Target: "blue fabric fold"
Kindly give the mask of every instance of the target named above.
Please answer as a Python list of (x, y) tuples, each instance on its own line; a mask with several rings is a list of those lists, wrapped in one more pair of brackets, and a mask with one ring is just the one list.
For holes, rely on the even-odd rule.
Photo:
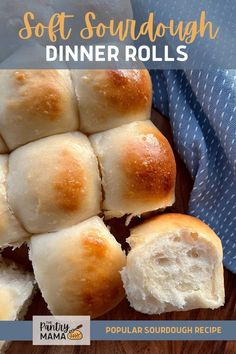
[(236, 150), (236, 70), (214, 71), (207, 72), (194, 70), (185, 72), (172, 70), (160, 71), (152, 70), (151, 74), (153, 85), (153, 98), (154, 106), (164, 115), (169, 118), (177, 151), (185, 163), (194, 181), (194, 187), (191, 194), (188, 213), (198, 217), (212, 227), (212, 228), (222, 240), (224, 252), (224, 264), (231, 272), (236, 272)]

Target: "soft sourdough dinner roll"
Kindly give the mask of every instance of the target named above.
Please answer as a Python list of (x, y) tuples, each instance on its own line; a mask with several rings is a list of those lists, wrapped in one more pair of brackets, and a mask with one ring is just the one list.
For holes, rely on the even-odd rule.
[(39, 233), (55, 231), (75, 224), (100, 212), (101, 190), (101, 183), (99, 173), (97, 160), (87, 137), (78, 132), (57, 135), (45, 138), (28, 144), (15, 150), (10, 155), (9, 162), (8, 191), (9, 201), (12, 208), (16, 215), (28, 231), (32, 233)]
[(14, 214), (9, 205), (8, 199), (7, 197), (6, 182), (8, 170), (8, 155), (0, 155), (0, 249), (16, 243), (20, 243), (26, 239), (29, 235), (23, 228), (19, 222), (14, 215)]
[[(33, 295), (34, 285), (34, 280), (33, 275), (29, 273), (24, 271), (20, 268), (14, 263), (4, 259), (0, 256), (0, 321), (9, 321), (18, 320), (23, 318), (30, 304)], [(8, 343), (0, 340), (0, 353), (4, 353), (10, 343)]]
[(30, 243), (30, 256), (33, 265), (35, 277), (50, 310), (55, 315), (89, 315), (93, 318), (97, 317), (105, 313), (117, 305), (124, 296), (124, 292), (120, 275), (120, 271), (125, 264), (125, 255), (122, 251), (120, 245), (111, 234), (99, 217), (94, 217), (74, 226), (54, 233), (32, 236)]
[(167, 207), (173, 204), (175, 199), (175, 190), (176, 168), (174, 156), (171, 148), (167, 140), (153, 124), (150, 120), (143, 122), (134, 122), (105, 132), (92, 135), (90, 139), (99, 161), (102, 175), (102, 181), (105, 197), (103, 208), (107, 217), (119, 217), (126, 214), (139, 215), (143, 213)]
[(171, 311), (181, 311), (199, 308), (209, 308), (214, 309), (224, 305), (224, 287), (222, 257), (223, 255), (221, 241), (213, 231), (205, 224), (196, 218), (190, 216), (177, 214), (166, 214), (152, 218), (139, 226), (131, 230), (131, 235), (128, 241), (131, 247), (131, 250), (127, 257), (127, 265), (122, 271), (122, 278), (128, 299), (132, 307), (141, 312), (149, 314), (158, 314)]
[(75, 94), (70, 75), (69, 70), (0, 70), (0, 86), (1, 90), (0, 101), (0, 132), (7, 145), (10, 150), (27, 143), (50, 135), (76, 130), (79, 126), (79, 116)]
[(142, 69), (116, 70), (72, 70), (72, 77), (75, 87), (80, 115), (80, 130), (86, 133), (93, 133), (102, 131), (116, 127), (133, 121), (150, 119), (152, 96), (152, 88), (150, 75), (143, 65)]

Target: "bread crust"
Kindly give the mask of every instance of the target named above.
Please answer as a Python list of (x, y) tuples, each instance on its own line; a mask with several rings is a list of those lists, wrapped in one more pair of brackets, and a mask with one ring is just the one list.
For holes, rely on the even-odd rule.
[[(78, 100), (78, 106), (80, 111), (81, 121), (80, 130), (89, 134), (106, 130), (137, 120), (145, 120), (150, 118), (152, 98), (152, 86), (150, 76), (146, 69), (136, 70), (136, 69), (130, 70), (89, 70), (73, 71), (72, 76), (74, 83)], [(86, 104), (89, 98), (90, 105)]]
[(142, 121), (140, 122), (134, 122), (123, 126), (90, 136), (91, 143), (98, 158), (102, 175), (102, 182), (105, 195), (103, 206), (107, 217), (119, 217), (126, 214), (139, 215), (151, 211), (164, 208), (173, 204), (175, 199), (176, 164), (173, 152), (167, 140), (155, 126), (151, 121)]
[(70, 75), (69, 70), (5, 70), (0, 72), (0, 87), (4, 87), (3, 93), (0, 99), (0, 131), (9, 149), (12, 150), (26, 143), (51, 135), (76, 130), (79, 126), (79, 113), (77, 108), (75, 94)]
[[(111, 107), (113, 106), (121, 115), (135, 114), (142, 110), (144, 111), (150, 108), (151, 94), (151, 82), (147, 70), (111, 70), (103, 71), (103, 80), (100, 72), (95, 70), (91, 72), (91, 76), (96, 78), (92, 83), (94, 91), (96, 91), (100, 99), (104, 99), (104, 104)], [(100, 119), (103, 119), (107, 117), (101, 116)]]
[(55, 70), (43, 71), (36, 70), (32, 71), (21, 71), (12, 72), (12, 80), (17, 89), (18, 95), (8, 100), (7, 105), (7, 109), (11, 115), (17, 114), (23, 116), (25, 120), (36, 119), (44, 119), (50, 121), (58, 120), (61, 113), (63, 113), (63, 107), (66, 103), (66, 99), (63, 92), (63, 87), (59, 85), (60, 81), (59, 73)]
[(193, 216), (175, 213), (168, 213), (151, 218), (135, 228), (131, 229), (131, 235), (126, 241), (131, 245), (132, 249), (141, 245), (151, 237), (161, 237), (166, 234), (186, 229), (192, 232), (194, 238), (194, 233), (198, 233), (203, 238), (214, 246), (218, 253), (221, 260), (223, 256), (222, 244), (219, 238), (211, 228), (199, 219)]
[(101, 191), (101, 184), (97, 160), (88, 139), (84, 134), (77, 132), (57, 135), (45, 138), (31, 143), (17, 149), (11, 153), (9, 161), (8, 190), (9, 202), (13, 210), (26, 229), (31, 233), (38, 233), (56, 231), (60, 229), (74, 225), (85, 219), (100, 213)]
[[(49, 308), (54, 315), (89, 315), (93, 318), (100, 316), (114, 307), (121, 301), (124, 296), (124, 292), (120, 275), (119, 273), (125, 264), (126, 260), (125, 254), (121, 249), (121, 247), (105, 226), (99, 217), (94, 217), (73, 227), (55, 233), (42, 235), (37, 235), (31, 238), (30, 247), (30, 257), (31, 257), (36, 279)], [(45, 249), (48, 254), (49, 256), (45, 258)]]
[[(176, 174), (176, 168), (175, 159), (171, 148), (167, 140), (156, 127), (143, 123), (145, 124), (140, 124), (139, 134), (143, 136), (142, 141), (139, 140), (129, 141), (121, 147), (122, 151), (122, 159), (120, 168), (125, 172), (127, 182), (124, 186), (123, 195), (127, 198), (135, 201), (139, 199), (144, 202), (156, 201), (158, 199), (165, 199), (170, 194), (174, 193)], [(154, 139), (150, 140), (151, 135)]]

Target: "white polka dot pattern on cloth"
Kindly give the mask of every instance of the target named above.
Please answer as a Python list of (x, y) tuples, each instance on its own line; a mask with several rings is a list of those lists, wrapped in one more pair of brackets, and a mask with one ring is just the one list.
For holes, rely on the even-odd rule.
[(186, 72), (170, 70), (168, 71), (151, 71), (153, 86), (154, 106), (163, 114), (169, 117), (177, 150), (188, 168), (194, 180), (194, 185), (189, 204), (189, 213), (199, 218), (209, 224), (222, 240), (224, 252), (224, 264), (231, 272), (236, 272), (236, 239), (235, 235), (236, 229), (236, 71), (232, 70), (207, 72), (194, 70)]
[[(236, 48), (235, 44), (236, 26), (235, 16), (236, 8), (236, 0), (190, 0), (158, 0), (131, 0), (134, 17), (139, 27), (148, 20), (151, 12), (153, 13), (153, 21), (148, 28), (147, 35), (140, 36), (136, 42), (138, 45), (155, 46), (159, 57), (163, 60), (150, 59), (144, 62), (149, 69), (191, 69), (215, 70), (218, 68), (236, 68)], [(188, 55), (188, 59), (182, 63), (177, 60), (165, 60), (163, 45), (168, 45), (168, 52), (172, 57), (176, 58), (176, 46), (183, 45), (187, 47), (183, 49)], [(148, 33), (158, 34), (154, 41), (151, 35), (150, 41)], [(181, 32), (182, 26), (177, 25), (182, 22), (183, 27), (186, 31)], [(194, 22), (194, 27), (186, 25)], [(200, 23), (202, 24), (201, 29), (204, 29), (204, 35), (200, 28)], [(191, 30), (196, 26), (196, 32)], [(173, 24), (174, 30), (170, 30)], [(188, 33), (187, 37), (182, 33)], [(162, 31), (157, 30), (164, 27)]]

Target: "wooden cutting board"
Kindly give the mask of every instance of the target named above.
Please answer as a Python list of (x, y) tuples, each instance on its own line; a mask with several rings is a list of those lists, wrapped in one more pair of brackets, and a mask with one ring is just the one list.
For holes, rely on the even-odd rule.
[[(153, 341), (107, 342), (92, 342), (90, 347), (67, 346), (32, 346), (31, 342), (13, 342), (6, 354), (73, 354), (77, 353), (90, 354), (126, 354), (134, 353), (151, 354), (155, 353), (160, 354), (220, 354), (227, 353), (231, 354), (236, 353), (236, 342), (186, 342), (178, 341), (174, 342), (168, 341), (163, 342)], [(127, 300), (123, 300), (116, 308), (100, 318), (102, 320), (232, 320), (236, 320), (236, 276), (226, 270), (225, 271), (226, 305), (218, 310), (197, 310), (185, 312), (176, 312), (167, 314), (152, 316), (141, 314), (130, 308)], [(186, 212), (189, 198), (193, 183), (183, 163), (175, 151), (177, 167), (176, 203), (168, 210), (182, 213)], [(38, 291), (29, 310), (25, 319), (31, 320), (33, 315), (44, 315), (49, 314), (45, 303)], [(4, 251), (4, 255), (24, 265), (25, 268), (30, 270), (31, 266), (27, 256), (27, 248), (24, 246), (14, 252), (8, 249)], [(108, 224), (111, 226), (112, 232), (122, 244), (125, 249), (126, 247), (125, 239), (129, 234), (128, 229), (119, 221), (113, 220)], [(168, 139), (173, 147), (173, 142), (169, 125), (167, 120), (153, 110), (152, 119), (158, 127)], [(141, 221), (135, 220), (130, 224), (133, 226)]]

